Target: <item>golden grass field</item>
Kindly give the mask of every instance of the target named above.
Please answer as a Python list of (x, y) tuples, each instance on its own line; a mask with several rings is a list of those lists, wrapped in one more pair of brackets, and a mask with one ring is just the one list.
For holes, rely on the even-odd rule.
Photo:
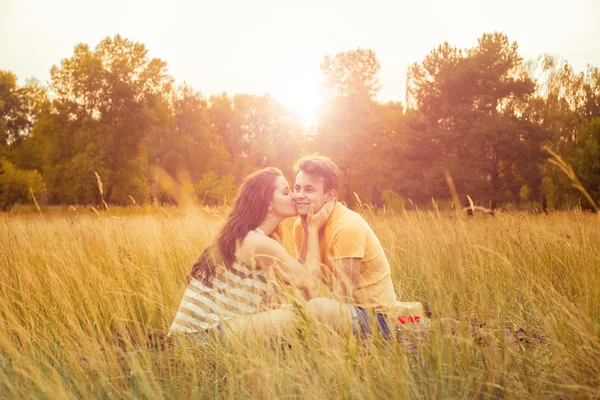
[[(190, 215), (174, 209), (144, 209), (133, 212), (110, 210), (98, 214), (82, 209), (34, 213), (14, 212), (0, 217), (0, 398), (127, 398), (260, 398), (371, 399), (410, 398), (600, 398), (600, 217), (580, 211), (555, 213), (548, 216), (529, 214), (504, 214), (493, 217), (458, 218), (455, 214), (412, 212), (393, 215), (367, 212), (365, 216), (387, 250), (398, 295), (403, 301), (420, 301), (430, 307), (434, 324), (438, 317), (452, 317), (464, 322), (454, 336), (435, 329), (414, 355), (395, 343), (360, 343), (311, 327), (298, 327), (282, 342), (210, 342), (205, 346), (140, 351), (126, 358), (126, 353), (142, 349), (149, 333), (166, 332), (177, 309), (188, 270), (204, 246), (217, 234), (224, 212), (205, 210)], [(472, 339), (473, 318), (490, 329), (521, 328), (543, 340), (520, 341), (500, 333), (484, 343)], [(284, 245), (291, 250), (289, 222), (284, 228)]]

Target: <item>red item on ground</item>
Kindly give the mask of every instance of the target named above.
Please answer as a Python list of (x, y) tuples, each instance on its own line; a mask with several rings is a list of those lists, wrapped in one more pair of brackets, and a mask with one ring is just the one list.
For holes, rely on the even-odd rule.
[(408, 322), (414, 323), (418, 323), (422, 321), (420, 321), (420, 316), (399, 316), (398, 318), (398, 322), (403, 325), (407, 323)]

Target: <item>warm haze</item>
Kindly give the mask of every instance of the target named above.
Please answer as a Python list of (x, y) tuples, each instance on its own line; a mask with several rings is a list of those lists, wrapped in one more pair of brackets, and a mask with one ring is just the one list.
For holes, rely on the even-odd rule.
[[(117, 0), (101, 2), (0, 0), (0, 399), (140, 398), (383, 399), (393, 398), (600, 399), (600, 44), (600, 0), (490, 2), (429, 0), (413, 2), (306, 1), (294, 7), (272, 0), (210, 2)], [(298, 217), (310, 201), (316, 212), (302, 224)], [(331, 216), (323, 204), (334, 197), (337, 203)]]
[(522, 56), (531, 60), (547, 52), (565, 58), (579, 72), (589, 64), (600, 65), (600, 2), (593, 0), (575, 0), (567, 3), (554, 0), (487, 2), (471, 0), (454, 1), (432, 0), (420, 2), (388, 1), (359, 2), (355, 1), (305, 1), (300, 5), (272, 0), (205, 2), (182, 1), (164, 2), (133, 0), (110, 0), (100, 3), (61, 0), (50, 2), (38, 0), (1, 0), (0, 5), (0, 65), (18, 76), (22, 85), (29, 76), (44, 81), (48, 80), (50, 67), (71, 56), (75, 45), (82, 42), (93, 47), (106, 37), (117, 34), (145, 44), (151, 56), (166, 60), (171, 75), (179, 82), (185, 81), (207, 96), (222, 92), (259, 94), (268, 93), (303, 116), (307, 124), (314, 124), (319, 103), (319, 66), (325, 55), (358, 47), (373, 48), (381, 64), (379, 101), (404, 101), (407, 66), (415, 62), (421, 62), (431, 49), (445, 41), (460, 47), (471, 47), (483, 32), (502, 31), (519, 44)]

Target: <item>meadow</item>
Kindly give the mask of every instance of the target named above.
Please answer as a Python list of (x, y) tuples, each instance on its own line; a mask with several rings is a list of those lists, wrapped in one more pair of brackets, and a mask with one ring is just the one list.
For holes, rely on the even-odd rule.
[[(226, 210), (203, 209), (189, 214), (176, 209), (146, 208), (133, 211), (112, 210), (97, 212), (76, 208), (59, 211), (13, 212), (0, 216), (0, 397), (13, 399), (34, 398), (63, 399), (78, 398), (113, 399), (246, 398), (378, 399), (397, 398), (600, 398), (600, 217), (578, 210), (547, 215), (517, 213), (461, 218), (452, 213), (421, 212), (389, 213), (363, 211), (387, 252), (398, 297), (404, 301), (420, 301), (430, 309), (433, 326), (441, 316), (462, 321), (454, 335), (437, 328), (411, 352), (395, 341), (359, 343), (306, 322), (283, 338), (255, 342), (243, 341), (143, 350), (148, 336), (167, 332), (179, 304), (188, 270), (204, 246), (214, 238)], [(493, 337), (483, 342), (472, 335), (484, 324)], [(283, 243), (291, 251), (291, 221), (285, 221)], [(511, 333), (523, 328), (530, 336), (522, 340)]]

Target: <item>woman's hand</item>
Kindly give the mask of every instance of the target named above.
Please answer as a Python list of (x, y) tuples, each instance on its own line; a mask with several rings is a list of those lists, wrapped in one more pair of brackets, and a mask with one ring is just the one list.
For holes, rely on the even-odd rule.
[(335, 202), (333, 201), (326, 202), (317, 213), (314, 213), (314, 204), (311, 204), (306, 219), (306, 228), (310, 230), (314, 230), (318, 231), (329, 219), (333, 210)]

